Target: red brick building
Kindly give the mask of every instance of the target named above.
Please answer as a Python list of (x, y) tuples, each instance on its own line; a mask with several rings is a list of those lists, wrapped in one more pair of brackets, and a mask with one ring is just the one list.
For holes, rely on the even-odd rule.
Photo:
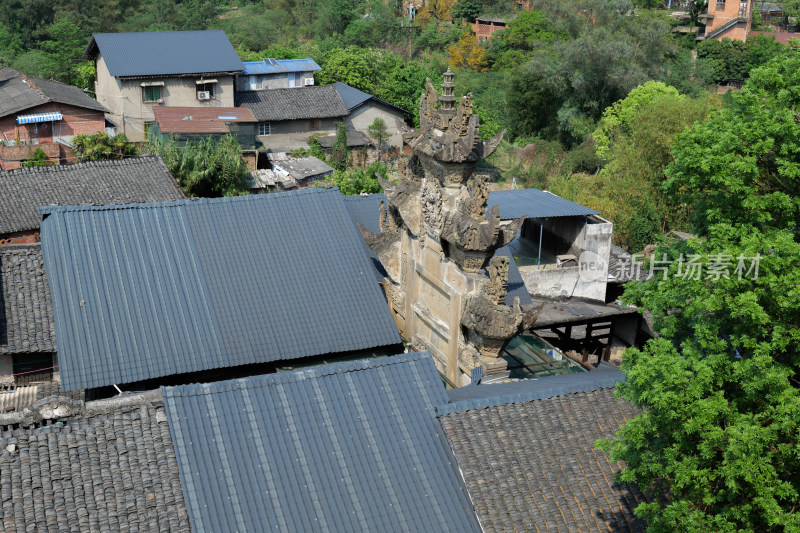
[(105, 131), (105, 107), (76, 87), (46, 80), (30, 78), (19, 72), (6, 67), (0, 67), (0, 170), (19, 168), (23, 162), (31, 157), (36, 148), (41, 148), (53, 164), (59, 164), (71, 155), (64, 143), (69, 141), (75, 135), (96, 133)]
[(751, 28), (753, 0), (709, 0), (706, 18), (706, 27), (703, 39), (715, 39), (720, 40), (726, 38), (745, 42)]

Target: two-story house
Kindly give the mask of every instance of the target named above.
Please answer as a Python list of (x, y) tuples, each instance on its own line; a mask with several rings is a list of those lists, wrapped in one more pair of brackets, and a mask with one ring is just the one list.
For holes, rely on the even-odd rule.
[(18, 169), (23, 162), (31, 157), (36, 149), (41, 149), (53, 165), (68, 158), (69, 148), (64, 145), (75, 135), (103, 132), (105, 128), (105, 107), (76, 87), (52, 81), (31, 78), (20, 72), (6, 67), (0, 67), (0, 170)]
[(310, 86), (314, 85), (314, 73), (322, 68), (312, 59), (308, 58), (292, 60), (279, 60), (268, 58), (260, 61), (244, 62), (244, 71), (238, 78), (237, 87), (238, 91), (252, 91), (266, 89), (277, 89)]
[(83, 55), (94, 60), (96, 69), (96, 99), (111, 111), (106, 117), (118, 126), (119, 131), (134, 141), (143, 141), (154, 121), (153, 106), (207, 107), (233, 107), (234, 101), (235, 77), (244, 70), (244, 66), (224, 32), (220, 30), (184, 31), (94, 34)]
[(752, 10), (753, 4), (752, 0), (709, 0), (708, 5), (708, 11), (704, 16), (706, 25), (704, 35), (697, 39), (715, 39), (719, 40), (725, 38), (742, 41), (746, 41), (747, 36), (750, 32), (752, 21)]

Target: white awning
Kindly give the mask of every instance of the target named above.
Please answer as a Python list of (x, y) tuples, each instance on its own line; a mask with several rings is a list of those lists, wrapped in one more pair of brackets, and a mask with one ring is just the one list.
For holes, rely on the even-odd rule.
[(45, 122), (58, 121), (62, 120), (62, 114), (59, 112), (45, 112), (41, 113), (36, 113), (24, 115), (18, 115), (17, 120), (18, 124), (38, 123)]
[(153, 86), (163, 86), (166, 84), (162, 81), (155, 81), (153, 82), (144, 82), (140, 83), (140, 86), (144, 87)]
[(204, 79), (206, 80), (200, 79), (202, 80), (197, 80), (196, 83), (197, 85), (206, 84), (214, 84), (218, 83), (218, 80), (216, 79)]

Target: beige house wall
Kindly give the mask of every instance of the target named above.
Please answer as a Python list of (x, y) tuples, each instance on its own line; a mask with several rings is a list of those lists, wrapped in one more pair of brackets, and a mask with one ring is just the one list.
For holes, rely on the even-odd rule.
[(311, 134), (318, 133), (324, 135), (335, 134), (337, 123), (341, 121), (338, 119), (319, 119), (315, 128), (312, 120), (301, 120), (270, 122), (271, 135), (257, 136), (266, 149), (276, 149), (280, 148), (291, 149), (309, 148), (308, 139)]
[[(95, 85), (96, 99), (112, 112), (107, 117), (118, 126), (118, 132), (123, 133), (132, 141), (144, 141), (145, 123), (154, 121), (152, 108), (156, 106), (193, 107), (234, 107), (234, 77), (230, 75), (221, 75), (211, 74), (202, 79), (216, 79), (214, 97), (207, 101), (197, 100), (197, 82), (201, 76), (163, 77), (120, 79), (111, 75), (99, 51), (96, 60), (96, 80)], [(163, 82), (162, 93), (162, 102), (143, 102), (143, 90), (141, 83)]]
[(393, 148), (401, 148), (403, 144), (402, 133), (410, 131), (403, 119), (403, 114), (376, 102), (371, 101), (354, 110), (347, 118), (346, 123), (348, 129), (361, 131), (369, 136), (367, 131), (370, 124), (378, 117), (382, 118), (386, 123), (388, 131), (392, 135), (386, 143)]

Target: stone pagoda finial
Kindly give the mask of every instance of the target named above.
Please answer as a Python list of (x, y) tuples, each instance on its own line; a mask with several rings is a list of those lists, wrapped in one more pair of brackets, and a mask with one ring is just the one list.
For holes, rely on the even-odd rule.
[(446, 111), (452, 111), (454, 108), (454, 103), (456, 99), (454, 95), (454, 74), (448, 66), (448, 70), (443, 74), (442, 93), (439, 97), (439, 101), (441, 105), (440, 109)]

